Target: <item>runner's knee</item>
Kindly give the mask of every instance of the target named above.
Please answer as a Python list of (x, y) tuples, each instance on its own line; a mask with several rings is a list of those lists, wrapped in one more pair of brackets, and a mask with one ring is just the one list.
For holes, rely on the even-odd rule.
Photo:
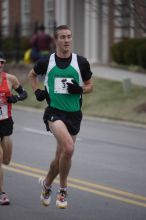
[(5, 165), (9, 165), (10, 161), (10, 159), (3, 159), (3, 164)]
[(3, 164), (8, 165), (9, 165), (9, 164), (11, 160), (11, 156), (4, 156), (3, 154)]
[(71, 157), (73, 155), (74, 149), (74, 145), (73, 141), (70, 141), (66, 143), (64, 148), (64, 152), (66, 156)]

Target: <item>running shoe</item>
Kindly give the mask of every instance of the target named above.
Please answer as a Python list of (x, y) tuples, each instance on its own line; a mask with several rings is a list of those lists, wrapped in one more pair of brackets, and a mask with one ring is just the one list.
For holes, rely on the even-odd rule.
[(4, 192), (0, 192), (0, 205), (9, 205), (10, 203), (10, 201), (6, 193)]
[(67, 208), (67, 191), (63, 189), (60, 189), (57, 194), (56, 202), (56, 206), (61, 209), (63, 209)]
[(50, 186), (50, 188), (47, 188), (45, 185), (45, 179), (42, 177), (40, 177), (39, 182), (41, 184), (42, 188), (42, 190), (40, 198), (41, 201), (44, 206), (49, 206), (51, 202), (51, 195), (52, 191)]

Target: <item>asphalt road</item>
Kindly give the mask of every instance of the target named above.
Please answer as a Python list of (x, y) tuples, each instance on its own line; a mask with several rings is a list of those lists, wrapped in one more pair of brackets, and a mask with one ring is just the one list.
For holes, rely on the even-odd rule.
[(13, 115), (15, 123), (15, 127), (13, 137), (14, 148), (12, 161), (10, 166), (4, 167), (5, 175), (5, 189), (11, 199), (11, 206), (0, 207), (0, 220), (49, 220), (65, 220), (78, 220), (82, 219), (89, 220), (145, 220), (146, 218), (146, 156), (146, 129), (127, 125), (116, 124), (103, 121), (84, 119), (82, 123), (81, 130), (77, 140), (76, 147), (71, 170), (69, 177), (69, 199), (68, 197), (69, 207), (65, 210), (60, 210), (55, 207), (55, 198), (58, 187), (58, 179), (56, 179), (53, 187), (52, 202), (50, 207), (43, 207), (40, 202), (39, 198), (41, 189), (38, 183), (38, 178), (46, 173), (50, 162), (54, 155), (56, 143), (53, 136), (45, 131), (45, 127), (42, 121), (42, 112), (34, 112), (30, 111), (14, 110)]

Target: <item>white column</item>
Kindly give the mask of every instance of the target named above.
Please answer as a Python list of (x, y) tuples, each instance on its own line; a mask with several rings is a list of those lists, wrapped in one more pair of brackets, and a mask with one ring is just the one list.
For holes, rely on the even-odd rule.
[[(92, 4), (85, 3), (85, 40), (84, 44), (85, 52), (85, 56), (91, 61), (89, 62), (95, 63), (93, 62), (98, 62), (97, 51), (97, 46), (98, 42), (97, 37), (98, 39), (97, 32), (97, 10), (95, 10), (92, 8)], [(92, 0), (94, 1), (94, 5), (96, 8), (96, 0)]]
[(108, 21), (109, 17), (108, 16), (108, 6), (107, 8), (108, 2), (108, 0), (106, 0), (107, 2), (104, 3), (106, 3), (105, 6), (103, 6), (102, 14), (103, 13), (102, 27), (103, 25), (102, 29), (103, 33), (102, 31), (102, 53), (101, 62), (103, 63), (107, 63), (109, 58), (109, 38), (108, 29), (109, 31), (108, 24), (109, 24)]
[(57, 24), (57, 26), (60, 25), (66, 24), (67, 16), (67, 5), (66, 0), (56, 0), (55, 3), (55, 13), (56, 11), (55, 15)]
[(85, 54), (85, 56), (89, 59), (91, 55), (90, 54), (90, 42), (89, 44), (90, 40), (90, 33), (89, 35), (90, 31), (90, 26), (91, 28), (90, 24), (89, 9), (90, 9), (89, 4), (85, 3), (85, 39), (84, 46), (85, 50), (84, 48)]

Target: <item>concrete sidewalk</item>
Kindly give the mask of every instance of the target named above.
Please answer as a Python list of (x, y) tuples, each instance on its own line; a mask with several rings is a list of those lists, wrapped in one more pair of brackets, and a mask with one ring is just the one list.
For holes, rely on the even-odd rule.
[(102, 78), (118, 81), (125, 81), (123, 80), (129, 79), (130, 80), (132, 84), (143, 86), (145, 86), (146, 88), (146, 73), (134, 72), (123, 70), (116, 68), (114, 68), (106, 66), (95, 65), (91, 65), (91, 69), (93, 73), (93, 76), (96, 76)]

